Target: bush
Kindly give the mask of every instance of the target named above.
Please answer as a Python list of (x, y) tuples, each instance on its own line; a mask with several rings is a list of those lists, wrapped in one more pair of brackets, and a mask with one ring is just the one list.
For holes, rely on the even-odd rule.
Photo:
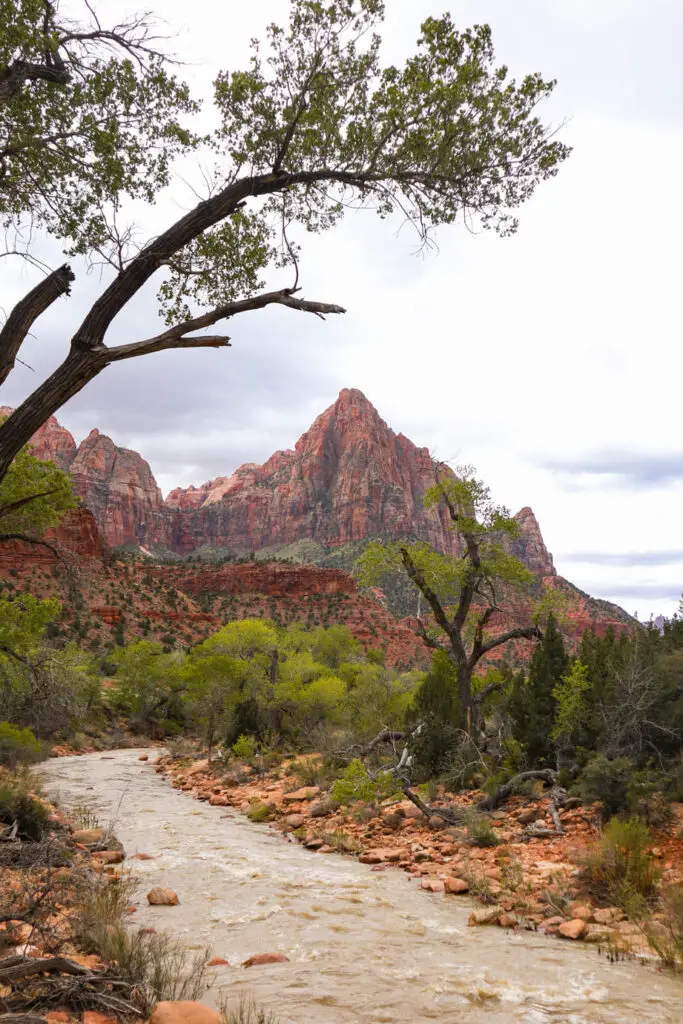
[(250, 736), (241, 734), (232, 746), (231, 749), (235, 757), (241, 760), (247, 761), (251, 760), (255, 756), (256, 748), (255, 740)]
[(272, 820), (273, 814), (272, 809), (266, 804), (258, 800), (254, 800), (251, 804), (247, 812), (247, 816), (250, 821), (254, 823), (260, 823)]
[(45, 805), (32, 794), (33, 785), (29, 776), (0, 773), (0, 826), (5, 826), (11, 833), (16, 825), (16, 835), (21, 839), (37, 842), (42, 839), (47, 826), (49, 812)]
[(43, 745), (29, 728), (20, 728), (2, 720), (0, 724), (0, 765), (12, 770), (21, 765), (32, 764), (44, 758), (45, 754)]
[(593, 896), (600, 901), (611, 903), (633, 914), (648, 900), (652, 898), (656, 890), (659, 874), (648, 851), (651, 839), (648, 827), (640, 818), (634, 817), (625, 822), (615, 817), (609, 822), (597, 846), (586, 858), (582, 872), (583, 879)]
[(470, 809), (466, 812), (464, 823), (473, 845), (482, 848), (489, 848), (499, 845), (501, 841), (487, 817), (474, 809)]
[(335, 781), (330, 792), (332, 799), (343, 805), (348, 805), (361, 801), (367, 803), (377, 802), (395, 795), (400, 791), (400, 786), (395, 777), (387, 772), (379, 772), (374, 779), (369, 775), (365, 767), (359, 759), (355, 759), (349, 765), (340, 778)]
[(604, 819), (626, 811), (629, 805), (629, 788), (634, 772), (633, 762), (629, 758), (621, 757), (610, 760), (603, 755), (597, 755), (588, 762), (576, 787), (578, 794), (585, 803), (601, 801)]

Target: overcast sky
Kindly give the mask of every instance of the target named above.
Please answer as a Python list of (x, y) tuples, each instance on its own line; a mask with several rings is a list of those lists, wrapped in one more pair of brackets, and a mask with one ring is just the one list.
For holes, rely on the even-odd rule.
[[(263, 461), (276, 449), (289, 447), (344, 386), (361, 388), (392, 427), (446, 459), (474, 463), (499, 500), (515, 511), (524, 504), (533, 507), (559, 571), (591, 594), (611, 599), (642, 618), (675, 611), (683, 585), (683, 383), (680, 168), (683, 164), (683, 5), (677, 0), (479, 0), (446, 4), (437, 0), (387, 0), (386, 57), (398, 61), (409, 52), (424, 16), (450, 10), (458, 26), (490, 22), (498, 56), (517, 76), (534, 70), (558, 79), (556, 94), (542, 111), (575, 149), (556, 179), (544, 184), (520, 213), (520, 230), (511, 240), (454, 228), (438, 234), (439, 252), (415, 257), (413, 239), (369, 214), (349, 217), (342, 227), (320, 238), (303, 238), (302, 282), (306, 296), (347, 306), (347, 316), (325, 322), (286, 310), (268, 310), (231, 323), (232, 350), (165, 354), (111, 367), (58, 414), (79, 440), (94, 426), (148, 459), (162, 489), (202, 482), (248, 461)], [(208, 96), (216, 70), (246, 66), (249, 39), (286, 8), (284, 0), (216, 4), (214, 0), (165, 0), (155, 6), (177, 33), (174, 48), (192, 64), (186, 71), (198, 91)], [(71, 327), (101, 285), (96, 274), (80, 275), (70, 302), (53, 307), (21, 354), (36, 372), (19, 367), (0, 395), (2, 404), (16, 404), (41, 374), (62, 357)], [(155, 331), (154, 287), (119, 319), (115, 339), (134, 341)], [(31, 271), (5, 268), (1, 303), (5, 309), (36, 280)], [(180, 183), (156, 213), (171, 219), (192, 200)], [(116, 12), (139, 8), (132, 0), (116, 0)]]

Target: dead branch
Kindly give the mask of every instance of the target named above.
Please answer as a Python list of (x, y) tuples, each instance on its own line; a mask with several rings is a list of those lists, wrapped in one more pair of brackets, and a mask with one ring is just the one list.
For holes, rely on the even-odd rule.
[(462, 811), (451, 808), (443, 808), (435, 807), (425, 804), (417, 794), (411, 789), (409, 785), (405, 784), (402, 789), (404, 794), (428, 819), (433, 816), (437, 816), (441, 818), (449, 824), (456, 825), (463, 825), (466, 820), (466, 816)]
[(90, 976), (93, 972), (65, 957), (58, 956), (45, 959), (31, 959), (23, 957), (11, 957), (0, 961), (0, 984), (13, 983), (21, 979), (45, 973), (59, 973), (77, 976)]
[(539, 780), (555, 787), (557, 780), (557, 773), (551, 769), (540, 769), (526, 771), (516, 775), (506, 783), (498, 788), (495, 793), (483, 799), (478, 806), (480, 810), (487, 811), (493, 810), (515, 793), (518, 786), (522, 783), (529, 780)]
[(19, 301), (9, 315), (0, 333), (0, 385), (4, 382), (14, 367), (16, 357), (33, 324), (61, 295), (70, 295), (70, 285), (76, 279), (69, 265), (65, 264), (50, 274)]

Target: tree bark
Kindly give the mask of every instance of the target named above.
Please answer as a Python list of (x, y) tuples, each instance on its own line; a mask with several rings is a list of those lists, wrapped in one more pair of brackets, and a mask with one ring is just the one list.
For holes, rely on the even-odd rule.
[(529, 780), (541, 780), (550, 785), (555, 786), (557, 779), (556, 773), (551, 769), (538, 769), (519, 773), (502, 786), (493, 794), (479, 802), (479, 810), (489, 811), (493, 810), (510, 797), (514, 792), (519, 783)]
[(69, 266), (65, 264), (50, 274), (17, 303), (9, 315), (0, 333), (0, 385), (4, 382), (14, 367), (16, 357), (24, 341), (32, 326), (41, 314), (62, 295), (69, 295), (71, 283), (76, 279)]

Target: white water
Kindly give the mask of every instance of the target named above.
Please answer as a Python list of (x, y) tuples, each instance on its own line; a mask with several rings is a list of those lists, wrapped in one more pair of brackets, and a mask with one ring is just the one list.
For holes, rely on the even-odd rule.
[[(208, 948), (234, 965), (213, 970), (216, 982), (204, 1001), (216, 1003), (248, 994), (277, 1013), (282, 1024), (364, 1024), (440, 1022), (456, 1024), (683, 1024), (683, 982), (633, 962), (610, 964), (593, 947), (492, 927), (467, 928), (468, 901), (423, 892), (400, 871), (374, 873), (352, 859), (311, 853), (265, 826), (255, 826), (233, 812), (209, 806), (173, 789), (131, 750), (53, 760), (44, 767), (49, 787), (67, 804), (92, 806), (103, 824), (115, 817), (115, 831), (130, 857), (138, 851), (155, 856), (154, 860), (128, 862), (140, 879), (139, 903), (133, 926), (151, 925), (182, 938), (189, 948)], [(179, 907), (148, 907), (144, 896), (153, 885), (174, 888), (181, 899)], [(291, 962), (243, 969), (238, 964), (257, 952), (283, 952)]]

